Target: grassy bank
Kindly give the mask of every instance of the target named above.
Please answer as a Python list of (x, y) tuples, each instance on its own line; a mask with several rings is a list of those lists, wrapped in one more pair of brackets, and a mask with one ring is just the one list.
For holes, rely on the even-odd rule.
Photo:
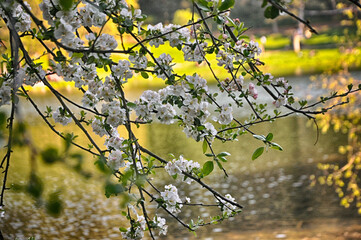
[[(329, 49), (303, 50), (297, 54), (290, 50), (280, 50), (266, 51), (260, 56), (260, 60), (264, 62), (265, 66), (260, 66), (260, 69), (266, 73), (270, 73), (276, 77), (284, 76), (283, 77), (298, 75), (318, 74), (333, 69), (341, 68), (343, 63), (348, 62), (351, 70), (361, 70), (361, 49), (356, 49), (351, 52), (346, 53), (341, 53), (339, 49), (335, 48), (336, 49)], [(179, 74), (184, 74), (191, 75), (195, 72), (207, 79), (208, 82), (215, 85), (216, 81), (211, 72), (205, 63), (200, 64), (189, 62), (184, 62), (174, 66), (174, 70)], [(126, 85), (126, 89), (143, 88), (158, 88), (164, 86), (164, 81), (161, 79), (154, 78), (150, 75), (149, 79), (143, 79), (140, 75), (136, 74)], [(182, 52), (174, 48), (167, 47), (160, 49), (152, 49), (154, 52), (156, 57), (164, 52), (169, 54), (174, 58), (174, 62), (182, 62), (183, 60)], [(214, 67), (214, 73), (222, 80), (228, 76), (226, 71), (222, 68), (217, 66), (217, 61), (213, 55), (209, 59)], [(54, 86), (59, 89), (70, 90), (73, 88), (73, 84), (60, 81), (58, 82), (53, 82)], [(42, 92), (46, 91), (41, 85), (34, 90), (34, 92)], [(99, 70), (100, 76), (105, 77), (107, 73)], [(115, 60), (116, 61), (122, 57), (118, 56)]]

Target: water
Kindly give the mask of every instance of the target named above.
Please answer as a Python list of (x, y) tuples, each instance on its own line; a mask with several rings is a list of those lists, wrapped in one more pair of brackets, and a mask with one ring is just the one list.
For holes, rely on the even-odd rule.
[[(316, 163), (341, 162), (345, 160), (344, 156), (338, 154), (337, 147), (347, 142), (346, 135), (332, 132), (322, 135), (315, 146), (317, 135), (313, 125), (304, 118), (295, 116), (268, 124), (259, 125), (254, 130), (260, 134), (275, 133), (274, 140), (284, 148), (283, 152), (270, 150), (255, 161), (251, 161), (252, 152), (262, 145), (250, 135), (241, 137), (239, 141), (222, 145), (218, 143), (213, 144), (215, 151), (227, 151), (232, 154), (225, 166), (230, 177), (226, 178), (218, 168), (211, 176), (207, 177), (206, 182), (222, 194), (230, 193), (244, 208), (243, 213), (218, 225), (201, 228), (196, 238), (174, 220), (168, 218), (169, 232), (163, 239), (299, 239), (361, 239), (360, 217), (354, 208), (345, 209), (339, 205), (339, 200), (332, 188), (321, 186), (310, 187), (310, 174), (321, 174)], [(64, 204), (63, 214), (57, 218), (51, 217), (28, 195), (21, 192), (7, 191), (5, 200), (6, 210), (4, 217), (0, 219), (0, 228), (6, 239), (24, 239), (33, 235), (38, 239), (120, 239), (119, 227), (127, 225), (119, 207), (122, 199), (114, 197), (109, 199), (105, 198), (103, 190), (104, 181), (94, 167), (94, 159), (88, 155), (84, 155), (86, 163), (85, 170), (93, 174), (93, 178), (87, 179), (66, 168), (60, 163), (50, 166), (46, 166), (38, 160), (37, 169), (45, 184), (45, 194), (59, 190)], [(182, 133), (182, 129), (175, 125), (169, 126), (155, 124), (151, 126), (142, 126), (135, 133), (143, 145), (157, 154), (166, 158), (170, 152), (176, 155), (184, 154), (185, 157), (202, 163), (207, 160), (202, 153), (201, 143), (196, 144)], [(23, 184), (27, 181), (30, 170), (29, 151), (22, 147), (14, 152), (9, 179), (10, 183)], [(62, 148), (62, 142), (53, 134), (49, 134), (41, 122), (32, 119), (29, 129), (37, 146), (42, 150), (50, 144)], [(181, 198), (190, 197), (192, 202), (214, 203), (213, 198), (202, 189), (194, 185), (182, 186), (167, 177), (155, 182), (158, 185), (171, 183), (180, 187)], [(186, 223), (200, 215), (206, 220), (211, 216), (219, 214), (219, 209), (210, 209), (190, 207), (180, 215)], [(307, 95), (306, 87), (309, 83), (307, 79), (292, 80), (297, 84), (296, 88), (304, 90)], [(151, 213), (156, 211), (165, 217), (161, 210), (152, 209)], [(52, 103), (45, 98), (42, 105)], [(66, 131), (64, 127), (59, 131)]]

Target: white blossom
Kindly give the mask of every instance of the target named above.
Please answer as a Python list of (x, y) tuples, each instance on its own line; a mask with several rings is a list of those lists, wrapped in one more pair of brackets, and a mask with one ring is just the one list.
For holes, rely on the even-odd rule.
[(252, 82), (250, 83), (249, 84), (249, 92), (251, 96), (255, 99), (259, 98), (258, 97), (258, 92), (254, 84)]
[(166, 224), (166, 219), (158, 216), (156, 216), (153, 218), (153, 222), (157, 225), (155, 226), (160, 229), (159, 231), (159, 235), (166, 235), (167, 233), (168, 226)]
[(120, 78), (121, 84), (122, 84), (126, 83), (128, 79), (129, 79), (133, 76), (133, 72), (130, 69), (130, 65), (129, 61), (125, 60), (119, 60), (118, 64), (111, 67), (113, 73), (116, 77)]
[(176, 187), (170, 184), (165, 186), (165, 191), (163, 192), (161, 192), (161, 196), (166, 203), (166, 209), (172, 213), (179, 213), (183, 205), (181, 203), (181, 199), (179, 198), (178, 191)]
[(182, 155), (178, 158), (180, 159), (174, 159), (171, 161), (169, 161), (165, 167), (165, 169), (168, 173), (171, 176), (178, 175), (180, 179), (188, 184), (189, 184), (193, 181), (191, 178), (187, 178), (184, 180), (185, 175), (181, 172), (185, 172), (191, 174), (192, 174), (193, 169), (200, 169), (200, 164), (191, 160), (188, 160), (184, 159)]
[(56, 122), (60, 123), (65, 126), (66, 125), (68, 125), (72, 120), (72, 119), (66, 111), (66, 110), (61, 107), (58, 107), (56, 111), (52, 112), (54, 113), (52, 114), (55, 121)]
[(234, 110), (228, 104), (224, 104), (223, 106), (222, 104), (221, 113), (219, 114), (218, 121), (221, 125), (222, 124), (226, 125), (232, 122), (233, 118), (232, 111)]
[(114, 170), (118, 170), (120, 168), (125, 166), (123, 155), (124, 153), (122, 151), (118, 150), (114, 150), (113, 152), (112, 150), (108, 157), (108, 161), (107, 162), (108, 166)]
[[(222, 207), (223, 215), (226, 216), (232, 216), (233, 211), (237, 208), (236, 206), (224, 200), (221, 199), (217, 202), (219, 202), (221, 209)], [(233, 198), (230, 194), (226, 194), (225, 197), (226, 199), (230, 200), (230, 201), (235, 203), (235, 198)]]

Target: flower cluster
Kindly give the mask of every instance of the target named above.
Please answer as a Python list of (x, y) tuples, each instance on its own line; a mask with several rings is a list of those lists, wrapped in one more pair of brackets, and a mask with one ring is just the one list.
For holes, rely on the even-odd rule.
[(64, 108), (60, 107), (58, 107), (56, 111), (52, 112), (54, 113), (52, 114), (55, 121), (56, 122), (58, 122), (65, 126), (66, 125), (68, 125), (72, 120), (72, 119), (69, 114)]
[[(221, 209), (224, 217), (229, 217), (234, 215), (236, 208), (236, 206), (224, 200), (218, 200), (219, 206)], [(233, 198), (230, 194), (226, 194), (225, 197), (227, 199), (232, 202), (235, 202), (235, 198)]]
[(172, 213), (178, 213), (180, 212), (183, 205), (181, 204), (181, 200), (178, 194), (178, 191), (176, 187), (170, 184), (165, 186), (165, 191), (160, 193), (162, 198), (165, 202), (167, 210), (171, 212)]
[(120, 83), (122, 84), (126, 83), (128, 79), (132, 78), (133, 74), (133, 73), (130, 69), (130, 63), (126, 60), (119, 60), (118, 64), (117, 65), (113, 65), (111, 69), (112, 69), (113, 74), (120, 79)]
[(121, 108), (120, 103), (117, 101), (113, 101), (102, 105), (102, 114), (106, 115), (106, 123), (110, 125), (115, 128), (116, 128), (120, 125), (124, 124), (126, 120), (126, 110), (123, 108)]
[[(140, 239), (144, 237), (144, 231), (154, 229), (159, 230), (159, 235), (166, 234), (167, 228), (165, 219), (155, 215), (153, 220), (145, 208), (145, 198), (155, 199), (175, 217), (190, 200), (181, 201), (176, 187), (170, 184), (165, 186), (163, 193), (150, 183), (152, 179), (150, 175), (162, 168), (157, 161), (164, 162), (161, 158), (144, 148), (132, 128), (157, 120), (163, 124), (177, 124), (189, 138), (199, 141), (204, 141), (203, 150), (208, 157), (214, 157), (219, 168), (224, 170), (220, 162), (226, 162), (225, 153), (215, 154), (211, 146), (216, 137), (226, 142), (235, 139), (255, 123), (249, 120), (245, 126), (233, 117), (233, 106), (242, 107), (243, 103), (251, 105), (254, 114), (263, 118), (261, 106), (257, 104), (258, 94), (257, 86), (266, 87), (271, 86), (276, 94), (274, 105), (279, 107), (290, 102), (290, 88), (284, 79), (274, 80), (271, 75), (260, 72), (256, 67), (261, 50), (256, 42), (241, 40), (242, 25), (239, 20), (233, 23), (225, 9), (232, 1), (211, 0), (201, 1), (196, 4), (203, 4), (199, 11), (204, 11), (206, 18), (183, 26), (171, 24), (165, 25), (161, 23), (155, 25), (141, 26), (145, 17), (140, 10), (128, 5), (124, 0), (67, 1), (73, 4), (67, 7), (60, 0), (44, 0), (39, 4), (43, 17), (40, 22), (34, 21), (36, 27), (30, 31), (31, 18), (27, 12), (32, 10), (26, 2), (22, 6), (16, 3), (6, 4), (13, 7), (11, 11), (0, 10), (1, 16), (5, 19), (16, 19), (15, 29), (20, 32), (26, 32), (18, 37), (30, 36), (45, 47), (45, 52), (50, 59), (49, 69), (44, 69), (23, 51), (18, 69), (0, 74), (0, 106), (11, 102), (13, 96), (22, 85), (34, 86), (40, 80), (47, 86), (51, 85), (50, 76), (56, 76), (72, 84), (82, 92), (81, 106), (73, 99), (51, 89), (57, 98), (63, 99), (60, 106), (43, 118), (52, 117), (56, 123), (66, 125), (73, 121), (85, 132), (92, 144), (88, 148), (80, 147), (99, 156), (114, 173), (111, 177), (118, 178), (126, 191), (131, 196), (127, 216), (130, 221), (131, 227), (122, 230), (122, 238), (127, 239)], [(204, 184), (200, 181), (213, 170), (213, 161), (204, 164), (202, 168), (198, 162), (185, 159), (182, 155), (168, 162), (163, 168), (171, 176), (189, 184), (197, 177), (196, 183)], [(178, 59), (159, 49), (160, 54), (153, 53), (154, 48), (162, 48), (164, 44), (183, 55), (184, 60), (196, 65), (206, 62), (220, 90), (225, 91), (232, 102), (221, 98), (213, 88), (209, 88), (206, 80), (197, 73), (187, 74), (176, 72)], [(159, 78), (164, 80), (165, 87), (158, 90), (145, 90), (135, 102), (126, 93), (129, 80), (148, 79), (150, 74), (151, 78)], [(234, 216), (237, 204), (229, 193), (224, 197), (212, 191), (223, 213), (223, 217)], [(87, 134), (85, 125), (91, 126), (93, 133), (105, 138), (104, 148), (97, 146), (91, 135)], [(214, 19), (219, 27), (219, 34), (213, 34), (206, 23)], [(220, 82), (213, 65), (218, 65), (217, 69), (228, 74), (229, 79)], [(132, 205), (132, 200), (142, 207), (143, 214), (139, 214)], [(108, 24), (118, 31), (116, 35), (109, 35)], [(127, 132), (128, 139), (120, 138), (119, 128)], [(9, 57), (6, 60), (10, 70), (13, 59)], [(244, 80), (247, 74), (251, 75), (249, 83)], [(79, 108), (81, 112), (71, 112), (75, 108)], [(214, 40), (209, 42), (208, 35)], [(208, 61), (212, 57), (216, 62)], [(210, 149), (212, 153), (206, 153)]]
[(227, 104), (223, 104), (225, 105), (222, 105), (221, 111), (218, 117), (218, 122), (221, 124), (226, 125), (232, 122), (233, 118), (232, 111), (233, 113), (233, 111), (232, 107)]
[[(2, 7), (4, 7), (4, 9), (0, 8), (0, 16), (4, 19), (6, 19), (6, 21), (9, 27), (12, 28), (12, 21), (14, 18), (15, 22), (15, 26), (14, 26), (16, 31), (21, 32), (29, 31), (31, 27), (31, 19), (29, 14), (24, 11), (23, 7), (19, 4), (11, 1), (7, 1), (2, 3)], [(24, 0), (24, 4), (29, 11), (31, 11), (31, 8), (29, 4), (25, 1)], [(6, 15), (5, 11), (9, 11), (11, 14), (11, 19)]]
[(171, 177), (172, 176), (177, 176), (181, 179), (188, 184), (190, 184), (193, 180), (194, 179), (189, 178), (182, 173), (184, 172), (190, 174), (192, 174), (193, 169), (198, 170), (200, 169), (200, 164), (191, 160), (188, 160), (184, 159), (182, 155), (178, 159), (174, 159), (166, 164), (165, 169)]
[[(24, 11), (23, 7), (19, 4), (16, 4), (16, 7), (14, 7), (13, 17), (16, 19), (16, 23), (15, 26), (16, 30), (20, 32), (24, 32), (30, 30), (31, 24), (30, 15)], [(24, 3), (27, 8), (27, 9), (31, 10), (31, 9), (30, 5), (26, 2), (24, 2)]]
[(137, 215), (137, 220), (134, 220), (134, 221), (131, 227), (129, 227), (126, 231), (121, 233), (123, 239), (127, 239), (132, 240), (142, 239), (144, 236), (144, 232), (146, 229), (146, 222), (144, 216), (140, 215)]

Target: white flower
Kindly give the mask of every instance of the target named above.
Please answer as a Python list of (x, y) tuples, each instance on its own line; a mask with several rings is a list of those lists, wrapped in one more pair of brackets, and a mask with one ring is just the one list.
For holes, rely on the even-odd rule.
[(256, 89), (254, 84), (252, 82), (250, 83), (249, 84), (249, 92), (251, 96), (255, 99), (257, 99), (258, 95), (258, 93), (257, 89)]
[(188, 160), (184, 159), (182, 155), (178, 158), (180, 159), (174, 159), (171, 161), (169, 161), (165, 167), (166, 172), (167, 171), (170, 176), (179, 175), (179, 179), (180, 179), (188, 184), (190, 184), (193, 180), (190, 178), (188, 178), (184, 179), (185, 175), (181, 172), (186, 172), (190, 174), (192, 174), (192, 170), (195, 169), (200, 169), (200, 164), (197, 162), (193, 162), (192, 160)]
[(273, 103), (277, 109), (278, 108), (282, 106), (285, 105), (286, 105), (287, 99), (283, 96), (279, 96), (278, 99), (273, 102)]
[[(13, 17), (17, 19), (16, 20), (15, 27), (18, 32), (24, 32), (30, 30), (31, 24), (31, 20), (30, 15), (26, 13), (20, 4), (16, 4), (15, 6), (16, 6), (13, 12)], [(24, 2), (24, 3), (30, 11), (31, 9), (30, 5), (26, 2)]]
[(133, 72), (130, 69), (130, 65), (129, 61), (125, 60), (119, 60), (118, 64), (117, 65), (113, 65), (111, 68), (113, 72), (113, 73), (116, 77), (120, 78), (122, 84), (126, 83), (128, 79), (129, 79), (133, 76)]
[(207, 81), (199, 76), (198, 74), (194, 74), (193, 76), (189, 76), (189, 75), (186, 76), (186, 80), (190, 83), (194, 85), (195, 89), (196, 88), (204, 89), (206, 91), (208, 90)]
[(161, 196), (166, 203), (166, 209), (172, 213), (178, 213), (180, 212), (180, 208), (182, 208), (181, 200), (178, 195), (178, 191), (176, 187), (170, 184), (165, 186), (165, 191), (163, 192), (161, 192)]
[(147, 68), (147, 65), (148, 61), (146, 57), (147, 56), (137, 54), (137, 55), (134, 56), (132, 55), (129, 56), (129, 59), (132, 64), (134, 64), (134, 67), (139, 69), (143, 69)]
[[(184, 54), (184, 60), (187, 61), (192, 61), (199, 62), (203, 61), (205, 54), (204, 48), (206, 48), (208, 44), (209, 43), (205, 42), (199, 44), (194, 42), (195, 46), (194, 48), (185, 44), (182, 50)], [(195, 50), (192, 50), (193, 49)]]
[(109, 154), (107, 163), (109, 167), (113, 169), (114, 170), (118, 170), (120, 168), (125, 166), (123, 154), (124, 154), (123, 152), (119, 150), (114, 150), (116, 151), (113, 151)]
[[(220, 201), (218, 201), (223, 212), (223, 215), (226, 216), (232, 216), (232, 212), (237, 208), (236, 206), (224, 200), (220, 199)], [(235, 198), (233, 198), (230, 194), (226, 194), (225, 197), (226, 199), (230, 200), (230, 201), (235, 203)]]
[(222, 104), (221, 112), (218, 118), (218, 123), (226, 125), (232, 122), (233, 118), (232, 111), (234, 110), (228, 104), (224, 104), (223, 106)]
[(126, 148), (127, 148), (127, 144), (124, 143), (125, 139), (121, 137), (117, 136), (113, 136), (106, 139), (105, 144), (108, 149), (112, 148), (116, 150), (122, 150)]
[(153, 221), (160, 230), (159, 231), (159, 235), (166, 235), (168, 227), (166, 224), (166, 219), (158, 216), (155, 216), (153, 219)]
[(11, 99), (11, 97), (12, 81), (4, 81), (0, 89), (0, 106), (9, 104)]
[(89, 91), (86, 91), (83, 96), (82, 101), (84, 107), (93, 108), (94, 108), (96, 104), (99, 100), (98, 99), (94, 94)]
[(54, 32), (54, 36), (57, 40), (58, 39), (64, 38), (69, 40), (70, 41), (75, 38), (75, 36), (73, 32), (74, 31), (73, 27), (69, 24), (62, 18), (60, 18), (59, 23), (55, 29)]
[(166, 124), (170, 124), (174, 123), (175, 119), (174, 118), (176, 114), (176, 112), (171, 104), (168, 103), (164, 105), (160, 105), (157, 109), (156, 117), (161, 121), (159, 122)]
[(57, 122), (58, 122), (65, 126), (66, 125), (68, 125), (72, 120), (72, 119), (66, 111), (66, 110), (59, 106), (55, 112), (53, 112), (53, 117), (56, 123)]
[(156, 65), (154, 69), (157, 74), (158, 77), (164, 80), (171, 75), (173, 70), (172, 71), (171, 63), (173, 59), (172, 58), (169, 54), (162, 53), (158, 58), (156, 58), (157, 61), (159, 65)]
[(104, 122), (100, 120), (97, 118), (95, 118), (92, 122), (92, 126), (93, 132), (101, 137), (105, 135), (108, 135), (107, 131), (105, 129)]
[(106, 103), (102, 105), (102, 113), (105, 115), (107, 115), (106, 122), (108, 124), (116, 128), (117, 127), (120, 125), (124, 124), (126, 121), (126, 111), (125, 109), (120, 107), (120, 103), (117, 101), (111, 101), (113, 102)]
[(228, 54), (228, 53), (221, 50), (220, 50), (216, 56), (217, 58), (218, 63), (216, 64), (219, 66), (224, 66), (226, 70), (227, 69), (233, 69), (233, 60), (234, 56), (232, 54)]

